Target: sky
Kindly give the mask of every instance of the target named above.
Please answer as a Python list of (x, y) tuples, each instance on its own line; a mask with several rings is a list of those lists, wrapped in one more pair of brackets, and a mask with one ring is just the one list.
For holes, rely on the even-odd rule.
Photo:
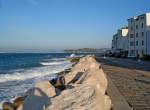
[(116, 33), (117, 29), (127, 25), (127, 19), (133, 16), (139, 15), (150, 11), (150, 0), (0, 0), (0, 52), (6, 52), (29, 51), (42, 51), (57, 50), (66, 49), (89, 48), (110, 48), (111, 44), (112, 36)]

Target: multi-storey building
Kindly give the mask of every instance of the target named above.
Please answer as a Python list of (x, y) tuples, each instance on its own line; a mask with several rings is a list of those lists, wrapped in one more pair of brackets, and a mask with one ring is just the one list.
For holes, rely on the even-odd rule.
[(117, 49), (117, 34), (116, 34), (114, 35), (113, 36), (112, 44), (112, 48), (113, 50)]
[(124, 27), (120, 29), (119, 29), (115, 35), (113, 37), (112, 44), (112, 48), (113, 50), (120, 49), (126, 51), (128, 50), (128, 27)]
[(143, 15), (136, 16), (132, 18), (128, 19), (128, 29), (129, 33), (128, 31), (129, 39), (129, 49), (128, 56), (131, 57), (135, 57), (140, 56), (138, 57), (143, 57), (143, 55), (150, 55), (150, 13), (145, 13), (147, 14), (141, 14)]

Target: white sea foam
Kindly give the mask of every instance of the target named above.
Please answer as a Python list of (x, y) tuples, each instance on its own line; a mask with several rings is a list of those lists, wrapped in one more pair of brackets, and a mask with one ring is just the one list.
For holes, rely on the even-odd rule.
[(76, 57), (76, 55), (75, 54), (71, 54), (70, 57), (71, 58)]
[(53, 58), (50, 60), (55, 61), (65, 61), (67, 59), (65, 58)]
[(81, 55), (71, 54), (70, 56), (66, 56), (70, 58), (77, 57), (83, 57), (85, 55)]
[(72, 64), (67, 61), (64, 61), (60, 62), (50, 62), (52, 63), (48, 62), (47, 63), (45, 62), (44, 64), (44, 62), (40, 64), (47, 65), (49, 66), (35, 68), (22, 71), (15, 71), (14, 73), (10, 74), (11, 73), (7, 74), (0, 74), (0, 83), (3, 82), (11, 81), (24, 80), (28, 79), (37, 78), (35, 79), (41, 78), (47, 75), (54, 74), (52, 73), (57, 73), (65, 69), (70, 67), (71, 65)]
[(2, 91), (0, 95), (3, 97), (7, 97), (2, 100), (0, 100), (0, 110), (2, 109), (1, 106), (4, 100), (6, 100), (5, 101), (10, 99), (10, 100), (14, 98), (15, 96), (23, 94), (27, 90), (33, 87), (35, 82), (38, 80), (50, 80), (52, 74), (57, 73), (64, 70), (65, 69), (70, 68), (72, 64), (70, 62), (66, 61), (61, 61), (57, 62), (46, 62), (49, 63), (48, 66), (32, 68), (33, 69), (23, 70), (21, 69), (13, 71), (13, 73), (11, 74), (0, 74), (0, 90)]
[(52, 65), (56, 65), (67, 64), (71, 63), (68, 61), (57, 61), (55, 62), (41, 62), (42, 65), (46, 66), (50, 65), (48, 66)]
[(29, 69), (20, 69), (14, 70), (10, 72), (7, 74), (0, 74), (0, 89), (1, 91), (0, 96), (6, 98), (0, 99), (0, 110), (2, 109), (1, 106), (2, 102), (3, 104), (4, 99), (5, 101), (10, 99), (10, 100), (14, 98), (14, 97), (22, 94), (29, 89), (33, 87), (35, 82), (38, 80), (50, 80), (52, 74), (57, 73), (64, 70), (65, 69), (70, 68), (72, 64), (68, 61), (65, 61), (65, 58), (52, 58), (54, 59), (46, 60), (40, 63), (44, 66), (40, 67), (37, 67)]

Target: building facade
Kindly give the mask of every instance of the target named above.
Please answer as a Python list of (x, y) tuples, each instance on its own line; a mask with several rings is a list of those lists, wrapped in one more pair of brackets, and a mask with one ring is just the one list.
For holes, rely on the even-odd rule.
[(128, 51), (128, 27), (124, 27), (120, 29), (119, 29), (115, 35), (113, 36), (112, 45), (112, 49), (115, 50), (120, 49), (121, 50)]
[(145, 13), (147, 14), (141, 14), (143, 15), (136, 16), (132, 18), (128, 19), (128, 33), (129, 47), (128, 56), (131, 57), (135, 57), (140, 56), (138, 57), (143, 57), (143, 55), (150, 55), (150, 13)]
[(116, 34), (114, 35), (113, 36), (112, 44), (112, 48), (113, 50), (117, 49), (117, 34)]

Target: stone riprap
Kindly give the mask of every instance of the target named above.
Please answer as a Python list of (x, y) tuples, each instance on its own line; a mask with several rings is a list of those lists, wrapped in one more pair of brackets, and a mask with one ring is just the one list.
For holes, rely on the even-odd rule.
[(94, 56), (92, 56), (88, 55), (80, 59), (78, 63), (71, 69), (69, 73), (64, 76), (66, 81), (65, 85), (67, 85), (65, 89), (59, 92), (59, 88), (55, 88), (49, 81), (39, 82), (37, 82), (34, 89), (29, 92), (23, 103), (17, 110), (110, 110), (112, 107), (111, 101), (108, 95), (106, 95), (106, 91), (108, 83), (107, 80), (106, 76), (102, 69), (100, 64), (96, 61)]

